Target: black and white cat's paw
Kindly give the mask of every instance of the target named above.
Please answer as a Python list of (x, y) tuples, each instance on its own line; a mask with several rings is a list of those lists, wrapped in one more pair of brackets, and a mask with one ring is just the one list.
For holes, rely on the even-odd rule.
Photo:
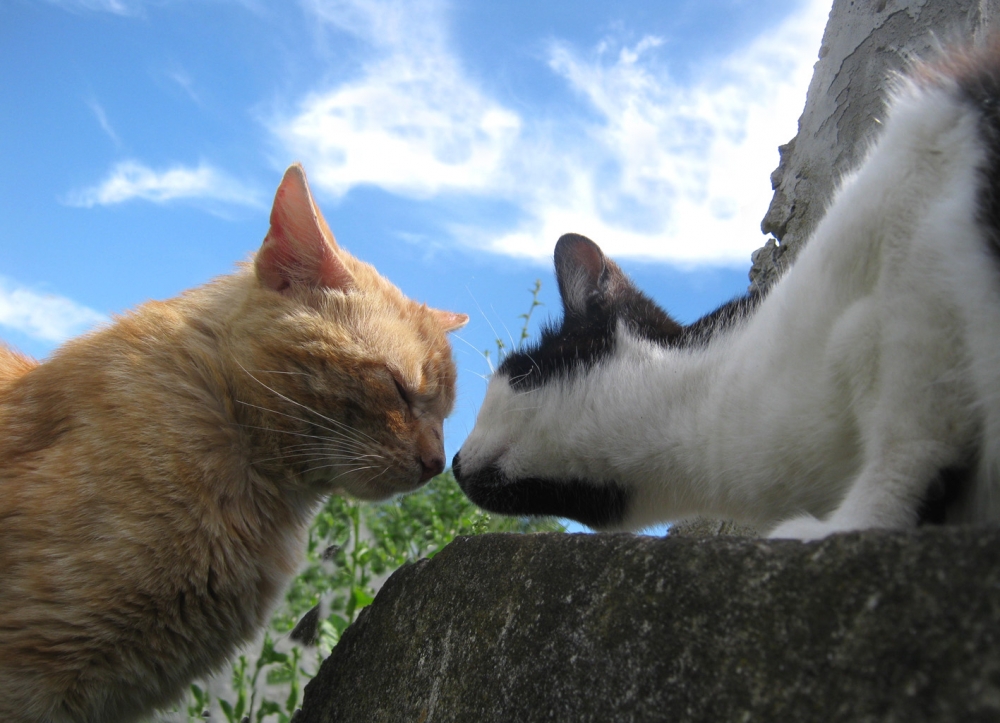
[(821, 520), (809, 515), (804, 515), (787, 520), (776, 527), (768, 535), (768, 539), (795, 539), (803, 541), (818, 540), (838, 532), (843, 532), (849, 529), (828, 520)]

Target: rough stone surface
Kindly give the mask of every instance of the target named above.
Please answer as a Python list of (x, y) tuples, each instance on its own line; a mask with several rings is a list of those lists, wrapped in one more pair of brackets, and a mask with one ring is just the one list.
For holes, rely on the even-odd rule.
[(397, 571), (350, 629), (307, 689), (299, 723), (490, 721), (851, 721), (983, 721), (1000, 719), (1000, 530), (951, 527), (900, 533), (871, 532), (838, 536), (814, 543), (717, 538), (705, 539), (619, 535), (490, 535), (456, 540), (434, 558)]
[(704, 537), (726, 536), (745, 537), (760, 537), (760, 531), (750, 525), (728, 520), (720, 520), (700, 517), (688, 519), (674, 524), (670, 527), (669, 533), (671, 536)]
[(762, 225), (763, 232), (775, 236), (752, 256), (751, 289), (766, 289), (794, 258), (819, 221), (831, 199), (839, 179), (862, 160), (878, 126), (893, 73), (903, 69), (910, 59), (931, 56), (936, 43), (980, 38), (996, 26), (1000, 0), (834, 0), (795, 140), (780, 148), (780, 163), (771, 178), (775, 193)]

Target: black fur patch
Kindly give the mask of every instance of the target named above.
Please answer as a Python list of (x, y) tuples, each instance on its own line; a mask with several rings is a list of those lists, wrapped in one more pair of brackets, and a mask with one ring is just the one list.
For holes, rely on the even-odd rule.
[(685, 326), (679, 338), (675, 339), (671, 345), (676, 348), (694, 348), (704, 346), (714, 337), (750, 317), (760, 304), (764, 294), (755, 291), (744, 296), (735, 298), (689, 325)]
[(574, 520), (593, 528), (599, 529), (620, 524), (627, 513), (632, 496), (630, 489), (613, 482), (597, 484), (581, 480), (509, 479), (494, 465), (470, 476), (463, 475), (458, 453), (453, 460), (452, 471), (462, 490), (471, 501), (483, 509), (499, 514), (515, 516), (552, 516)]
[(589, 368), (613, 352), (615, 335), (619, 321), (624, 321), (633, 333), (659, 343), (667, 343), (682, 332), (682, 328), (645, 295), (633, 288), (632, 293), (620, 294), (615, 298), (595, 297), (590, 301), (585, 315), (566, 314), (558, 327), (550, 325), (543, 327), (539, 342), (507, 356), (497, 371), (508, 375), (515, 389), (537, 388), (554, 377), (563, 375), (578, 367)]
[(951, 506), (961, 498), (967, 490), (972, 480), (974, 472), (972, 465), (951, 467), (940, 471), (938, 476), (928, 489), (918, 511), (918, 525), (932, 524), (936, 525), (945, 524), (948, 520), (948, 513)]
[(981, 183), (978, 192), (977, 220), (990, 242), (993, 252), (1000, 257), (1000, 46), (995, 44), (992, 48), (979, 54), (966, 57), (955, 63), (953, 69), (963, 99), (974, 107), (979, 114), (978, 130), (986, 151), (986, 160), (979, 170)]
[(706, 345), (713, 337), (751, 315), (761, 301), (762, 294), (756, 293), (734, 299), (687, 326), (681, 326), (649, 298), (630, 283), (613, 298), (603, 297), (592, 299), (584, 316), (565, 314), (560, 326), (549, 325), (543, 328), (539, 342), (507, 356), (497, 371), (509, 376), (511, 387), (520, 390), (539, 388), (550, 380), (592, 367), (613, 352), (616, 332), (620, 321), (635, 336), (669, 348), (693, 348)]

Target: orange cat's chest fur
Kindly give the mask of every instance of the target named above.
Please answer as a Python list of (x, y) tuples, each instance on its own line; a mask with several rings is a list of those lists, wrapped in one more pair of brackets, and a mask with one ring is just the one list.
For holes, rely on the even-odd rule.
[(297, 564), (312, 511), (325, 494), (342, 491), (373, 500), (415, 488), (444, 465), (439, 429), (454, 397), (454, 370), (445, 334), (465, 319), (414, 303), (369, 267), (338, 249), (312, 203), (302, 172), (293, 166), (278, 190), (270, 233), (254, 264), (167, 302), (150, 303), (101, 330), (69, 343), (39, 366), (0, 346), (0, 692), (0, 719), (7, 721), (129, 721), (177, 698), (192, 678), (216, 669), (262, 626)]

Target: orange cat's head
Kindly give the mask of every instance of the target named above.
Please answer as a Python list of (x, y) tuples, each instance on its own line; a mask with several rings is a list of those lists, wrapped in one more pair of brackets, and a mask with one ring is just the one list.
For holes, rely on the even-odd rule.
[(445, 468), (442, 423), (454, 403), (456, 374), (446, 333), (466, 324), (467, 315), (436, 310), (411, 300), (372, 267), (340, 249), (313, 200), (301, 165), (288, 168), (276, 193), (268, 232), (253, 264), (244, 309), (234, 311), (230, 353), (240, 369), (235, 376), (242, 381), (232, 393), (238, 408), (233, 410), (253, 439), (254, 462), (267, 477), (292, 479), (319, 493), (340, 490), (363, 499), (379, 499), (415, 489)]

